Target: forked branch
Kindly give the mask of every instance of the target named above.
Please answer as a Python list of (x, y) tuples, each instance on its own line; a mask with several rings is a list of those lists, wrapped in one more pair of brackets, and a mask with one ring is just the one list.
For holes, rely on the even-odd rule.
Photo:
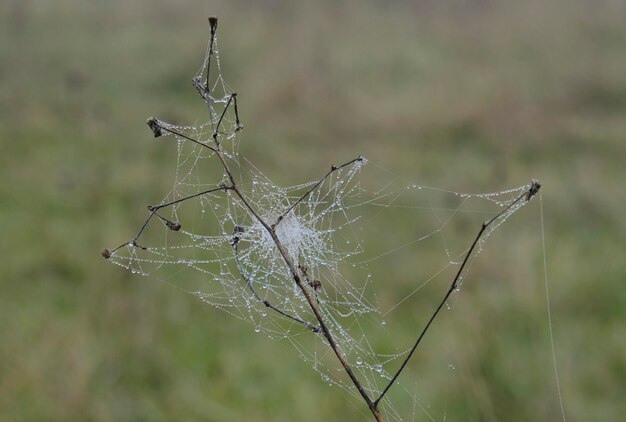
[[(524, 193), (491, 219), (483, 223), (467, 252), (448, 290), (420, 333), (410, 351), (390, 381), (375, 401), (369, 395), (349, 364), (345, 355), (326, 322), (318, 304), (317, 295), (318, 281), (310, 278), (305, 267), (296, 264), (277, 235), (276, 229), (282, 220), (336, 172), (343, 168), (364, 161), (361, 156), (338, 166), (332, 166), (326, 174), (312, 185), (272, 222), (266, 222), (237, 184), (227, 161), (228, 154), (222, 151), (220, 136), (229, 136), (243, 128), (240, 122), (236, 92), (217, 99), (212, 96), (210, 84), (210, 75), (212, 58), (215, 53), (215, 43), (218, 19), (211, 16), (209, 20), (211, 33), (205, 75), (201, 72), (193, 81), (193, 85), (209, 106), (212, 125), (212, 140), (202, 141), (186, 134), (175, 127), (153, 117), (146, 121), (155, 137), (170, 134), (208, 149), (212, 152), (211, 157), (217, 157), (224, 172), (223, 183), (216, 187), (171, 201), (148, 206), (149, 215), (134, 238), (112, 250), (106, 249), (102, 251), (103, 258), (107, 258), (124, 246), (143, 248), (137, 242), (151, 220), (156, 216), (171, 230), (178, 231), (181, 227), (180, 223), (167, 219), (158, 213), (161, 209), (179, 204), (192, 199), (202, 197), (220, 191), (232, 191), (252, 218), (258, 222), (269, 234), (291, 277), (306, 300), (317, 322), (313, 324), (283, 310), (258, 294), (249, 275), (245, 272), (241, 262), (237, 229), (230, 240), (238, 270), (247, 287), (255, 298), (276, 313), (292, 321), (297, 322), (313, 332), (322, 334), (374, 417), (378, 422), (383, 421), (378, 405), (403, 371), (434, 320), (452, 293), (457, 287), (461, 276), (476, 246), (487, 229), (499, 218), (509, 211), (522, 200), (528, 201), (540, 190), (540, 184), (534, 180)], [(220, 128), (227, 112), (232, 106), (235, 114), (235, 127), (232, 133), (221, 132)], [(213, 105), (217, 102), (225, 103), (222, 113), (217, 118)]]
[(358, 157), (345, 163), (338, 166), (332, 165), (329, 171), (310, 188), (300, 197), (285, 211), (278, 217), (276, 221), (272, 227), (276, 227), (284, 218), (288, 214), (299, 204), (304, 200), (314, 191), (327, 179), (335, 172), (341, 169), (357, 162), (363, 162), (363, 156), (358, 156)]
[(238, 248), (239, 244), (239, 239), (234, 236), (231, 242), (233, 247), (236, 264), (239, 272), (251, 292), (256, 299), (270, 309), (279, 314), (291, 320), (299, 323), (315, 333), (319, 333), (321, 331), (319, 327), (305, 321), (282, 310), (273, 305), (268, 299), (263, 299), (256, 291), (253, 286), (251, 279), (245, 273), (241, 265)]
[[(303, 324), (312, 331), (322, 333), (342, 366), (366, 403), (371, 412), (378, 422), (383, 418), (352, 369), (339, 345), (325, 322), (322, 314), (317, 304), (317, 298), (310, 293), (306, 284), (302, 280), (297, 268), (276, 234), (275, 224), (270, 226), (259, 214), (238, 186), (222, 151), (219, 138), (223, 134), (220, 130), (220, 126), (229, 107), (234, 106), (236, 123), (235, 132), (241, 129), (236, 94), (231, 92), (222, 113), (213, 130), (212, 137), (216, 146), (211, 146), (177, 130), (155, 118), (148, 119), (147, 123), (156, 138), (168, 133), (208, 149), (217, 157), (230, 183), (219, 188), (225, 190), (232, 190), (253, 218), (267, 230), (290, 273), (293, 279), (305, 298), (318, 323), (317, 326), (306, 322), (277, 308), (268, 301), (263, 301), (253, 288), (250, 281), (242, 271), (241, 274), (254, 296), (272, 310), (288, 318)], [(210, 18), (211, 34), (205, 86), (200, 83), (198, 79), (194, 79), (194, 85), (206, 102), (215, 101), (210, 94), (209, 81), (211, 59), (213, 52), (217, 22), (217, 18)], [(277, 220), (276, 225), (290, 212), (335, 172), (356, 162), (362, 161), (363, 157), (358, 157), (339, 166), (332, 166), (328, 173), (316, 183), (287, 209)], [(190, 199), (213, 192), (215, 190), (209, 190), (150, 208), (151, 213), (138, 234), (132, 241), (121, 245), (137, 246), (136, 241), (158, 209), (171, 205), (177, 204)], [(103, 252), (103, 256), (107, 258), (120, 247), (112, 251)], [(238, 267), (239, 261), (236, 246), (235, 251)], [(214, 113), (210, 105), (209, 110)]]

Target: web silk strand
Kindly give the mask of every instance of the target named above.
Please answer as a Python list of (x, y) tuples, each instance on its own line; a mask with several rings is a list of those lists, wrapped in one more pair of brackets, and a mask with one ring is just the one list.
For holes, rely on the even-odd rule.
[(565, 414), (560, 385), (555, 348), (551, 315), (551, 310), (549, 292), (549, 288), (547, 268), (546, 248), (545, 241), (544, 216), (542, 195), (540, 193), (539, 197), (540, 201), (541, 228), (543, 255), (544, 279), (548, 324), (552, 358), (555, 378), (556, 385), (560, 408), (562, 420), (566, 422), (566, 418)]

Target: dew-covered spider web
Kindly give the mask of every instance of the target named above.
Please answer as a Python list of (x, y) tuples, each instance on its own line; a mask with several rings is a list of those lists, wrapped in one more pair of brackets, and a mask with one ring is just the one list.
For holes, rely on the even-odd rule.
[[(463, 278), (494, 231), (526, 203), (532, 183), (488, 193), (462, 193), (411, 182), (360, 156), (321, 170), (319, 179), (284, 187), (273, 182), (238, 152), (242, 129), (236, 95), (222, 77), (215, 26), (201, 68), (193, 79), (196, 90), (208, 107), (208, 122), (182, 126), (151, 118), (148, 123), (159, 143), (173, 152), (174, 181), (171, 190), (148, 207), (146, 221), (120, 247), (102, 252), (108, 260), (134, 273), (166, 281), (218, 309), (250, 324), (253, 331), (291, 344), (301, 358), (320, 374), (322, 380), (359, 399), (359, 393), (333, 352), (302, 289), (311, 297), (350, 366), (372, 400), (379, 396), (411, 349), (413, 339), (396, 345), (385, 320), (404, 307), (411, 305), (416, 293), (433, 284), (444, 294), (467, 255), (467, 265), (454, 290), (462, 289)], [(433, 419), (426, 406), (414, 394), (411, 381), (399, 378), (391, 396), (385, 396), (378, 405), (387, 420), (410, 420), (393, 402), (403, 393), (422, 416)], [(402, 279), (405, 287), (399, 296), (390, 293), (381, 298), (381, 287), (391, 279)], [(475, 249), (467, 254), (483, 222), (492, 221), (478, 238)], [(298, 286), (287, 261), (291, 261), (303, 285)], [(415, 321), (416, 328), (425, 321)]]

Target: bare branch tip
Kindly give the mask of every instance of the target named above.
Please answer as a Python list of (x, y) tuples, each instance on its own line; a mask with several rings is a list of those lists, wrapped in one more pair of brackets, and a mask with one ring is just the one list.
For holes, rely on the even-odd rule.
[(112, 253), (108, 248), (104, 248), (101, 252), (102, 257), (105, 259), (105, 260), (110, 258), (112, 254)]
[(208, 18), (209, 23), (211, 28), (211, 32), (214, 34), (216, 31), (218, 22), (218, 18), (214, 16), (212, 16)]

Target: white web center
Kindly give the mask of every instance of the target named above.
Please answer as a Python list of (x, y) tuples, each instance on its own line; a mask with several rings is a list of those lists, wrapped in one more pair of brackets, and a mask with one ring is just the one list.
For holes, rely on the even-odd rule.
[[(306, 256), (308, 251), (321, 249), (324, 243), (320, 232), (314, 228), (305, 224), (302, 218), (294, 213), (289, 213), (283, 219), (277, 227), (276, 234), (280, 241), (286, 248), (292, 259), (297, 260), (299, 256)], [(272, 241), (272, 246), (274, 246)]]

